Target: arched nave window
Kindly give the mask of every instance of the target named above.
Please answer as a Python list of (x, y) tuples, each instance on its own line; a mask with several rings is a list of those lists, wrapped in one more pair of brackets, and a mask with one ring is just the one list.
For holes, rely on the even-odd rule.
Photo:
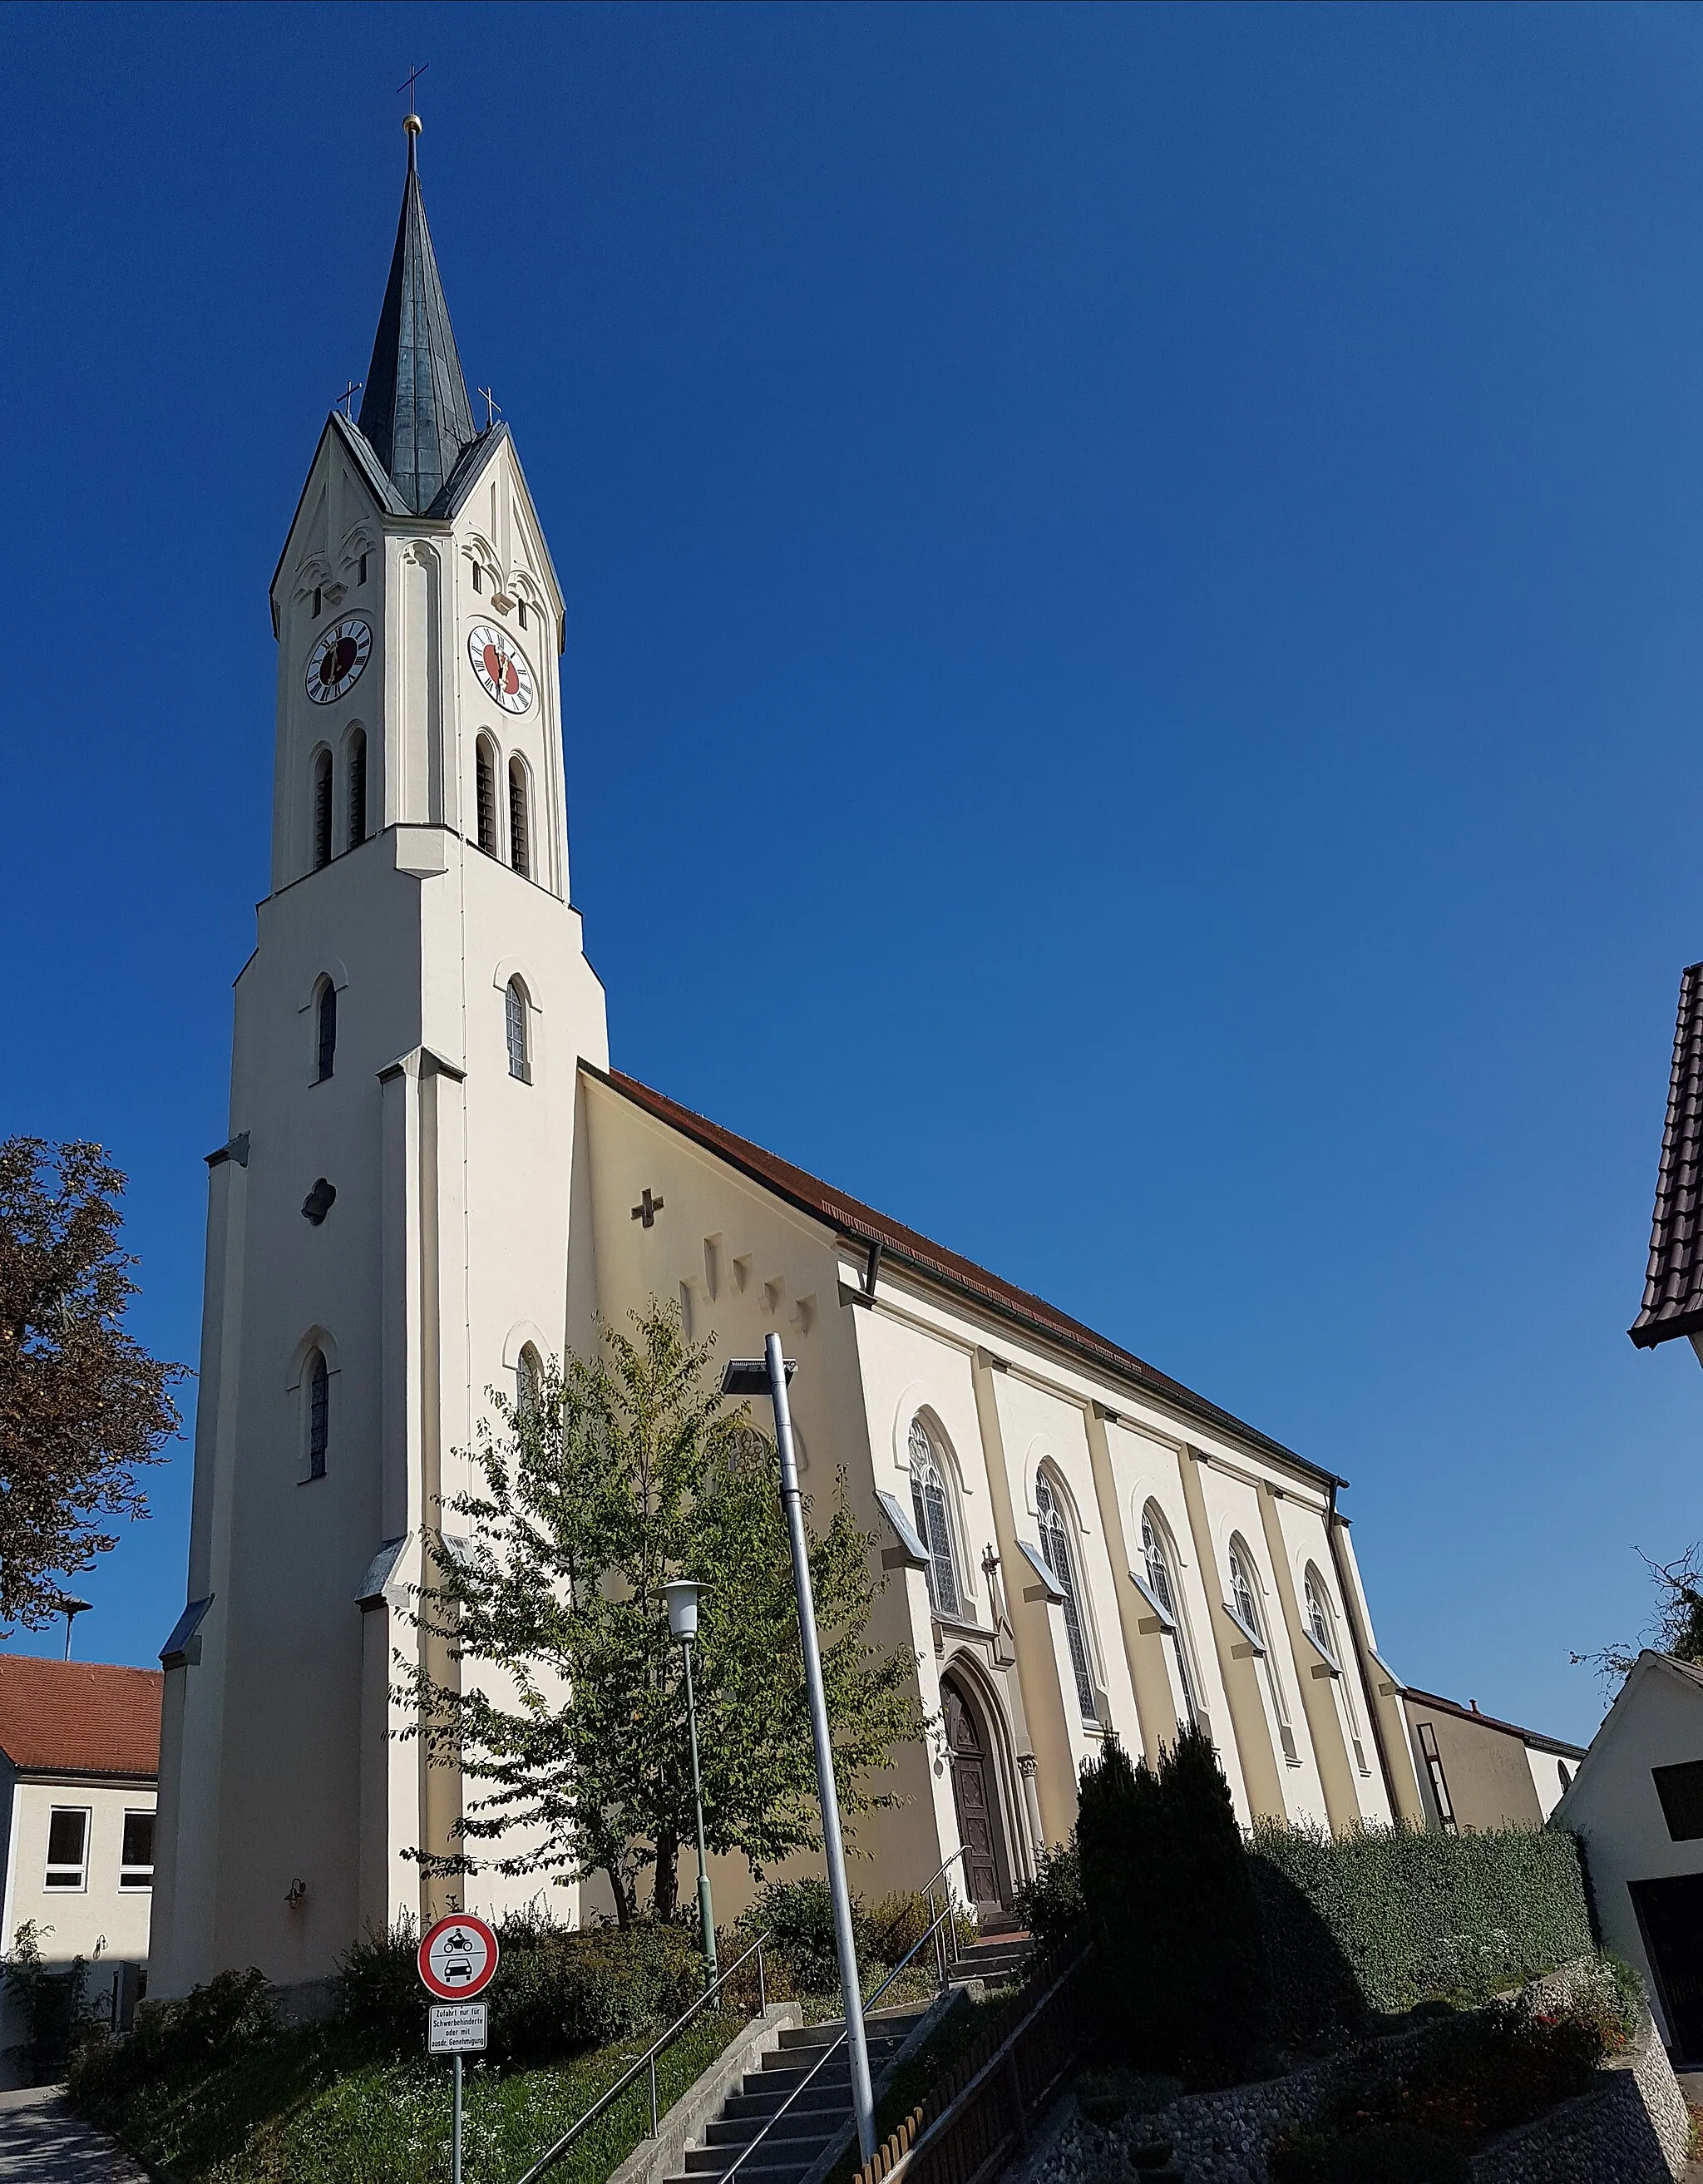
[(529, 1041), (528, 998), (523, 983), (517, 975), (509, 980), (505, 989), (505, 1022), (509, 1071), (511, 1077), (526, 1084), (531, 1081)]
[(316, 871), (328, 865), (332, 856), (332, 760), (330, 751), (323, 749), (315, 756), (313, 770), (312, 813), (313, 869)]
[(530, 877), (530, 833), (526, 771), (524, 760), (517, 755), (510, 758), (509, 767), (509, 799), (510, 860), (513, 870), (523, 877)]
[(1068, 1529), (1055, 1487), (1044, 1475), (1037, 1483), (1036, 1497), (1043, 1553), (1063, 1596), (1062, 1608), (1082, 1715), (1085, 1721), (1098, 1720), (1095, 1690), (1079, 1600), (1077, 1578), (1068, 1536)]
[(304, 1378), (308, 1392), (308, 1476), (311, 1480), (325, 1478), (329, 1437), (329, 1372), (324, 1354), (316, 1349), (311, 1355)]
[(476, 800), (477, 847), (482, 851), (494, 857), (498, 855), (498, 823), (496, 798), (496, 760), (494, 749), (488, 737), (480, 736), (476, 745)]
[(1344, 1655), (1338, 1641), (1335, 1619), (1327, 1590), (1316, 1568), (1310, 1563), (1304, 1575), (1304, 1601), (1309, 1630), (1325, 1661), (1337, 1672), (1333, 1680), (1338, 1688), (1349, 1736), (1358, 1770), (1363, 1776), (1370, 1774), (1350, 1682), (1344, 1669)]
[(1232, 1602), (1236, 1616), (1259, 1649), (1274, 1720), (1286, 1760), (1293, 1765), (1300, 1763), (1287, 1705), (1261, 1605), (1260, 1591), (1249, 1552), (1240, 1537), (1233, 1537), (1229, 1547)]
[(353, 849), (360, 845), (367, 836), (367, 745), (365, 730), (356, 727), (349, 738), (348, 755), (348, 824), (347, 847)]
[(317, 998), (316, 1021), (317, 1081), (324, 1081), (333, 1077), (337, 1024), (337, 989), (328, 976), (321, 981)]
[(909, 1435), (912, 1501), (916, 1528), (929, 1552), (928, 1588), (936, 1613), (956, 1618), (962, 1611), (944, 1478), (930, 1436), (921, 1417), (912, 1420)]
[(1169, 1632), (1177, 1676), (1188, 1723), (1198, 1723), (1203, 1716), (1180, 1589), (1174, 1574), (1174, 1552), (1163, 1523), (1152, 1502), (1148, 1504), (1142, 1517), (1142, 1543), (1149, 1587), (1172, 1625)]

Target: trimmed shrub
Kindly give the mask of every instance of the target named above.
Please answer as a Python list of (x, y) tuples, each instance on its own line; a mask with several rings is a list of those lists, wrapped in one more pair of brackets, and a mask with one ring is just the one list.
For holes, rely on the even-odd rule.
[[(537, 1914), (520, 1914), (499, 1923), (500, 1962), (489, 1990), (489, 2059), (520, 2067), (558, 2060), (673, 2018), (703, 1986), (703, 1960), (691, 1933), (666, 1922), (569, 1930)], [(405, 1919), (381, 1935), (369, 1934), (342, 1959), (342, 2020), (380, 2053), (405, 2056), (420, 2050), (428, 1997), (417, 1978), (415, 1930)]]
[(1085, 1925), (1086, 1910), (1082, 1897), (1081, 1868), (1074, 1832), (1071, 1842), (1045, 1849), (1040, 1854), (1036, 1878), (1018, 1890), (1015, 1908), (1018, 1917), (1033, 1936), (1038, 1955), (1046, 1956), (1076, 1936)]
[(1181, 2067), (1188, 2075), (1216, 2076), (1246, 2062), (1265, 2029), (1267, 1990), (1266, 1953), (1249, 1861), (1224, 1777), (1208, 1738), (1191, 1726), (1152, 1768), (1144, 1758), (1133, 1765), (1116, 1736), (1108, 1737), (1100, 1760), (1082, 1770), (1077, 1841), (1082, 1895), (1096, 1946), (1095, 1977), (1102, 2026), (1110, 2041), (1139, 2067)]
[[(934, 1911), (931, 1911), (929, 1900), (922, 1892), (913, 1891), (891, 1893), (864, 1914), (869, 1944), (859, 1943), (860, 1964), (865, 1970), (877, 1965), (896, 1968), (926, 1936), (941, 1901), (937, 1896)], [(979, 1937), (979, 1929), (971, 1916), (960, 1909), (953, 1920), (960, 1947), (972, 1947)], [(911, 1960), (913, 1964), (932, 1964), (932, 1944)], [(858, 1925), (854, 1906), (854, 1933)]]
[(1333, 1839), (1320, 1830), (1261, 1822), (1253, 1835), (1255, 1880), (1269, 1942), (1279, 2020), (1292, 2031), (1360, 2020), (1368, 2011), (1399, 2014), (1431, 1995), (1477, 2000), (1593, 1951), (1577, 1843), (1565, 1833), (1509, 1828), (1450, 1836), (1410, 1827), (1364, 1828)]
[(134, 2031), (124, 2040), (98, 2039), (86, 2042), (73, 2057), (68, 2078), (73, 2106), (97, 2122), (119, 2115), (139, 2095), (163, 2103), (177, 2090), (198, 2081), (210, 2072), (236, 2063), (273, 2038), (278, 2030), (270, 1984), (257, 1968), (242, 1972), (226, 1971), (179, 2000), (147, 2005), (139, 2013)]
[(704, 1986), (703, 1958), (686, 1932), (671, 1924), (646, 1922), (626, 1928), (596, 1928), (581, 1933), (558, 1930), (504, 1954), (491, 1987), (490, 2040), (494, 2059), (523, 2067), (555, 2060), (583, 2048), (602, 2046), (676, 2017)]
[[(840, 1976), (830, 1893), (825, 1879), (810, 1877), (792, 1881), (771, 1883), (763, 1887), (737, 1921), (738, 1930), (753, 1939), (765, 1931), (771, 1935), (773, 1955), (785, 1979), (799, 1994), (827, 1994), (838, 1991)], [(882, 1955), (882, 1939), (857, 1898), (852, 1900), (854, 1940), (860, 1966), (870, 1961), (889, 1961)]]

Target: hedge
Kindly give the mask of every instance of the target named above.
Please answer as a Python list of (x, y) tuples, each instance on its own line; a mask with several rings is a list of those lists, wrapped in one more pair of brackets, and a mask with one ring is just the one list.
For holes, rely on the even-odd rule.
[(1252, 1840), (1254, 1875), (1266, 1932), (1277, 2019), (1291, 2030), (1361, 2019), (1370, 2012), (1399, 2013), (1436, 1995), (1474, 2001), (1593, 1951), (1578, 1845), (1569, 1834), (1511, 1827), (1450, 1836), (1406, 1825), (1358, 1830), (1334, 1839), (1320, 1830), (1261, 1822)]

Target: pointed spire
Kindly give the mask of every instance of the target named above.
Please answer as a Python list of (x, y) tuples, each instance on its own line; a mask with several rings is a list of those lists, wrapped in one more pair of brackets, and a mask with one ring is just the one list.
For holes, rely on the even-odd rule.
[(406, 504), (417, 513), (430, 508), (464, 449), (476, 437), (470, 407), (426, 218), (417, 171), (415, 145), (422, 124), (411, 112), (403, 125), (408, 135), (408, 170), (395, 248), (359, 419), (359, 428), (377, 454)]

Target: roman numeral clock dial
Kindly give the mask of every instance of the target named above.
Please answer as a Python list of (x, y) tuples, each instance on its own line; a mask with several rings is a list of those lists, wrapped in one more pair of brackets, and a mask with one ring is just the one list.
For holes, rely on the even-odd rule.
[(326, 630), (317, 641), (309, 658), (305, 675), (307, 692), (313, 703), (325, 705), (342, 698), (359, 678), (370, 655), (373, 633), (368, 622), (358, 617), (349, 617)]
[(531, 670), (523, 653), (507, 633), (482, 622), (473, 626), (468, 638), (469, 655), (481, 688), (506, 711), (517, 715), (529, 710), (537, 691)]

